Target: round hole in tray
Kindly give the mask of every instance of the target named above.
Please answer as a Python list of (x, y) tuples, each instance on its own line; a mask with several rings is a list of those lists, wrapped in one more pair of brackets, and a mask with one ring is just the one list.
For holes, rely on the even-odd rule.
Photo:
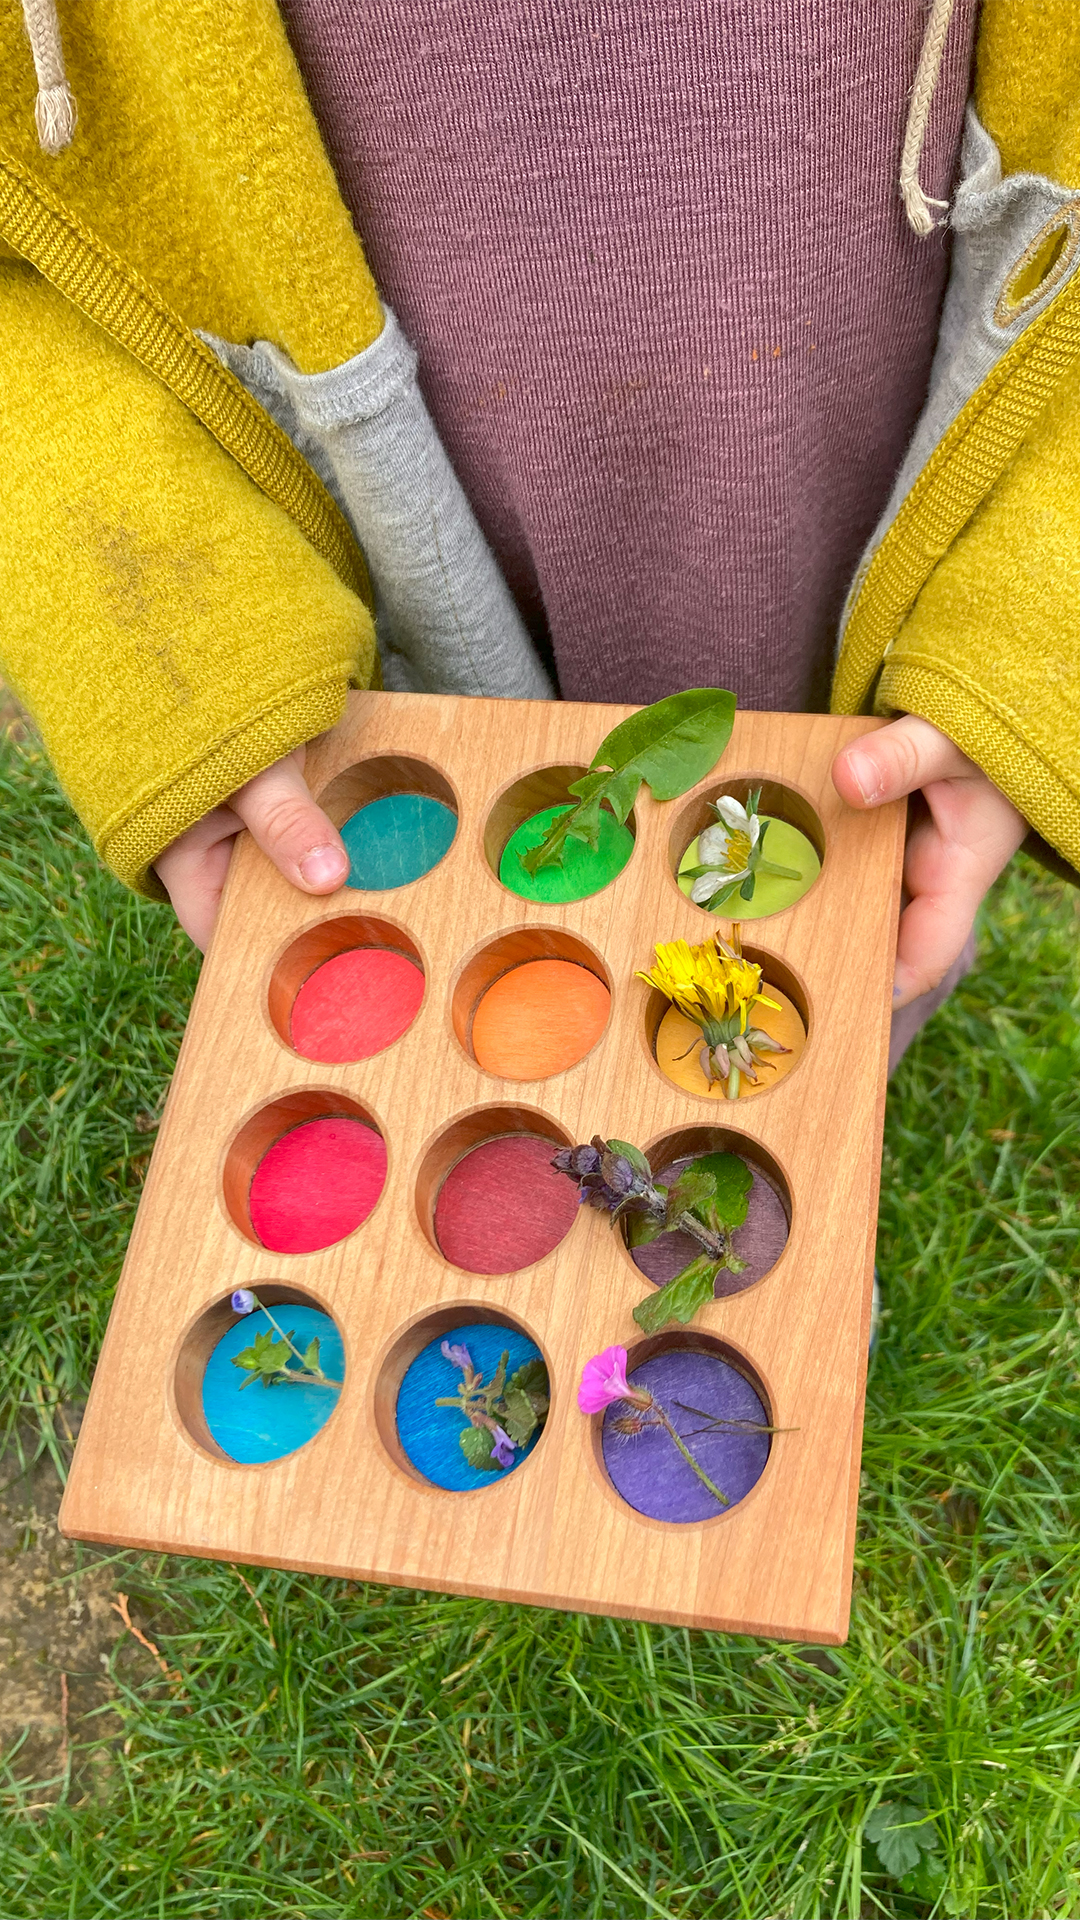
[[(747, 1264), (738, 1274), (724, 1269), (716, 1279), (715, 1298), (741, 1293), (770, 1274), (783, 1253), (789, 1237), (792, 1215), (790, 1187), (779, 1165), (763, 1146), (740, 1131), (718, 1127), (691, 1127), (666, 1136), (647, 1150), (655, 1178), (669, 1188), (683, 1169), (706, 1154), (733, 1153), (749, 1167), (753, 1182), (748, 1197), (745, 1223), (732, 1234), (734, 1253)], [(657, 1286), (668, 1285), (702, 1250), (691, 1235), (676, 1230), (642, 1246), (633, 1245), (634, 1216), (626, 1215), (622, 1223), (625, 1242), (636, 1267)]]
[(404, 756), (382, 756), (363, 761), (339, 774), (318, 797), (319, 803), (340, 831), (352, 863), (347, 885), (358, 890), (385, 891), (407, 885), (431, 871), (448, 853), (457, 833), (458, 805), (453, 789), (439, 770), (429, 763)]
[(264, 1387), (258, 1379), (245, 1386), (249, 1374), (231, 1364), (237, 1354), (253, 1345), (257, 1333), (277, 1335), (265, 1307), (303, 1353), (313, 1339), (319, 1341), (319, 1364), (330, 1379), (345, 1383), (345, 1357), (340, 1333), (332, 1317), (307, 1293), (271, 1282), (254, 1288), (261, 1307), (248, 1315), (234, 1313), (229, 1295), (198, 1317), (182, 1343), (174, 1380), (177, 1411), (186, 1430), (205, 1451), (240, 1464), (258, 1464), (292, 1454), (321, 1431), (338, 1404), (341, 1389), (312, 1383)]
[(230, 1218), (247, 1240), (277, 1253), (311, 1253), (337, 1243), (356, 1230), (370, 1216), (385, 1184), (387, 1161), (385, 1142), (376, 1122), (358, 1102), (343, 1094), (313, 1089), (289, 1093), (261, 1108), (243, 1124), (227, 1151), (223, 1175), (223, 1198)]
[[(652, 1519), (683, 1525), (721, 1518), (746, 1497), (761, 1476), (768, 1461), (772, 1435), (753, 1429), (773, 1425), (766, 1389), (745, 1361), (719, 1340), (688, 1330), (661, 1334), (636, 1345), (629, 1353), (627, 1371), (629, 1382), (652, 1392), (698, 1461), (730, 1504), (722, 1506), (692, 1471), (663, 1427), (651, 1426), (639, 1433), (621, 1433), (615, 1423), (636, 1411), (625, 1402), (613, 1403), (595, 1422), (600, 1459), (610, 1483), (630, 1507)], [(702, 1432), (709, 1416), (731, 1423), (715, 1432)]]
[(766, 857), (803, 875), (799, 881), (761, 874), (757, 879), (753, 896), (748, 902), (737, 893), (718, 910), (719, 918), (741, 922), (763, 918), (794, 905), (805, 896), (818, 878), (825, 855), (825, 839), (819, 816), (809, 800), (793, 788), (760, 774), (724, 781), (695, 795), (678, 814), (669, 838), (669, 860), (680, 889), (688, 898), (693, 880), (681, 877), (683, 870), (700, 864), (698, 837), (706, 827), (718, 824), (714, 802), (724, 795), (745, 806), (750, 794), (760, 789), (759, 812), (763, 821), (769, 820), (765, 842)]
[(584, 942), (561, 930), (536, 928), (513, 931), (489, 942), (463, 967), (452, 996), (452, 1019), (458, 1039), (477, 1064), (492, 1074), (515, 1080), (540, 1080), (571, 1068), (601, 1039), (611, 1008), (611, 982), (602, 961)]
[[(769, 997), (779, 1002), (779, 1012), (760, 1005), (754, 1010), (753, 1023), (768, 1032), (789, 1050), (784, 1054), (767, 1054), (759, 1066), (759, 1080), (756, 1086), (742, 1074), (738, 1099), (746, 1100), (769, 1091), (797, 1067), (806, 1049), (811, 1023), (809, 1000), (801, 981), (778, 956), (744, 944), (742, 956), (762, 967), (762, 986)], [(655, 989), (648, 989), (645, 1005), (644, 1032), (647, 1049), (663, 1076), (685, 1092), (714, 1100), (726, 1100), (725, 1082), (708, 1083), (699, 1059), (702, 1043), (701, 1030)]]
[(350, 1063), (372, 1057), (405, 1034), (419, 1010), (424, 992), (424, 970), (420, 953), (408, 935), (388, 922), (367, 915), (340, 915), (310, 926), (289, 945), (272, 972), (268, 1000), (269, 1017), (280, 1038), (303, 1058), (325, 1063)]
[(398, 1338), (381, 1368), (375, 1398), (376, 1421), (384, 1446), (400, 1467), (428, 1483), (457, 1493), (480, 1489), (503, 1482), (532, 1452), (543, 1436), (540, 1425), (525, 1444), (516, 1448), (510, 1464), (503, 1468), (472, 1467), (460, 1446), (460, 1433), (470, 1424), (460, 1409), (436, 1407), (435, 1400), (459, 1392), (463, 1371), (442, 1353), (442, 1343), (465, 1348), (476, 1372), (492, 1381), (502, 1353), (508, 1352), (508, 1377), (531, 1359), (546, 1364), (541, 1348), (512, 1318), (496, 1310), (458, 1306), (427, 1315)]
[(430, 1243), (450, 1264), (475, 1274), (507, 1274), (531, 1266), (552, 1252), (573, 1225), (578, 1213), (576, 1184), (551, 1166), (554, 1151), (572, 1144), (565, 1133), (543, 1113), (522, 1107), (503, 1106), (480, 1110), (455, 1120), (433, 1140), (422, 1160), (417, 1182), (417, 1204), (421, 1225)]
[(489, 865), (507, 890), (525, 899), (550, 904), (565, 904), (589, 897), (605, 887), (620, 874), (632, 855), (636, 830), (633, 812), (621, 826), (606, 807), (602, 809), (598, 849), (593, 851), (580, 839), (567, 839), (563, 861), (531, 876), (521, 864), (521, 856), (538, 842), (551, 819), (578, 802), (568, 788), (588, 771), (579, 765), (542, 768), (514, 782), (492, 806), (485, 828), (485, 852)]

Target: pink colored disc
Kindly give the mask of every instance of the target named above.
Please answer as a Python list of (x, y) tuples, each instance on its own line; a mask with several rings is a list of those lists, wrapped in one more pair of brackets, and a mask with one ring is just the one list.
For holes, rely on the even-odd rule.
[(389, 948), (367, 947), (344, 951), (323, 962), (303, 983), (293, 1003), (290, 1024), (291, 1043), (304, 1058), (325, 1063), (348, 1063), (365, 1059), (385, 1049), (404, 1034), (420, 1009), (425, 985), (422, 969), (405, 955)]
[(355, 1230), (371, 1214), (385, 1182), (387, 1159), (385, 1141), (373, 1126), (346, 1116), (316, 1118), (291, 1128), (274, 1142), (257, 1166), (249, 1190), (249, 1213), (254, 1234), (266, 1249), (284, 1253), (312, 1252), (333, 1245)]
[(451, 1168), (440, 1189), (435, 1210), (435, 1234), (442, 1252), (449, 1262), (473, 1273), (506, 1273), (527, 1267), (550, 1253), (569, 1230), (579, 1209), (576, 1184), (552, 1168), (551, 1159), (557, 1149), (555, 1142), (526, 1135), (505, 1135), (476, 1146)]

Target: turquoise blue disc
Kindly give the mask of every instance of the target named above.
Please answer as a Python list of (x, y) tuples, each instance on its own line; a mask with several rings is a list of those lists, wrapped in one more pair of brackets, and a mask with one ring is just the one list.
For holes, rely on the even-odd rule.
[(340, 830), (351, 863), (348, 886), (365, 891), (382, 891), (401, 887), (423, 876), (437, 865), (449, 850), (457, 830), (457, 817), (453, 809), (427, 795), (398, 792), (370, 803), (351, 815)]
[(529, 1360), (542, 1357), (536, 1345), (522, 1333), (491, 1323), (470, 1323), (459, 1326), (429, 1343), (410, 1365), (400, 1387), (395, 1411), (400, 1444), (415, 1468), (430, 1482), (451, 1491), (466, 1491), (500, 1482), (534, 1449), (541, 1430), (536, 1432), (524, 1450), (516, 1452), (512, 1467), (491, 1471), (472, 1467), (461, 1450), (458, 1437), (467, 1423), (459, 1409), (438, 1407), (435, 1399), (460, 1391), (462, 1372), (440, 1352), (443, 1340), (467, 1348), (474, 1367), (487, 1382), (492, 1379), (503, 1351), (508, 1352), (508, 1376)]
[(501, 883), (517, 896), (538, 902), (564, 904), (586, 898), (602, 889), (622, 871), (633, 853), (634, 837), (627, 826), (620, 825), (606, 808), (602, 810), (598, 849), (593, 850), (582, 840), (569, 836), (563, 844), (562, 864), (542, 868), (533, 876), (521, 864), (521, 856), (537, 845), (551, 822), (570, 809), (565, 803), (542, 810), (523, 823), (508, 840), (500, 860), (499, 877)]
[[(274, 1331), (264, 1311), (258, 1310), (237, 1320), (217, 1344), (208, 1360), (203, 1379), (203, 1410), (212, 1437), (229, 1457), (244, 1465), (273, 1460), (296, 1451), (320, 1431), (339, 1400), (339, 1390), (318, 1384), (276, 1384), (265, 1387), (259, 1379), (243, 1387), (247, 1374), (232, 1364), (233, 1357), (253, 1344), (254, 1334)], [(281, 1329), (292, 1337), (302, 1353), (314, 1338), (320, 1341), (320, 1367), (332, 1380), (344, 1381), (345, 1360), (341, 1337), (333, 1320), (321, 1311), (302, 1305), (274, 1305), (271, 1310)]]

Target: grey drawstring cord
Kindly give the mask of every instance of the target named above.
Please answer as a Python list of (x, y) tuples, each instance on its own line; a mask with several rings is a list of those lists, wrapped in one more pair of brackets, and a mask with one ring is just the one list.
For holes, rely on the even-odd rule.
[(933, 0), (911, 96), (902, 154), (899, 183), (909, 224), (920, 237), (927, 237), (936, 226), (930, 208), (948, 209), (949, 202), (928, 197), (919, 182), (919, 170), (934, 94), (940, 73), (942, 58), (956, 0)]
[(35, 119), (40, 146), (47, 154), (56, 155), (69, 145), (76, 125), (77, 109), (67, 79), (55, 0), (23, 0), (24, 21), (32, 52), (38, 84), (38, 91), (35, 106)]

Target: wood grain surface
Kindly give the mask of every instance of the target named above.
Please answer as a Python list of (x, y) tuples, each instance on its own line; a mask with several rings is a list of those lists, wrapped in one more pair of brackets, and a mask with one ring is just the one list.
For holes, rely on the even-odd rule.
[[(309, 898), (293, 890), (245, 835), (237, 846), (216, 936), (200, 980), (69, 1479), (60, 1524), (73, 1537), (697, 1626), (836, 1643), (848, 1620), (904, 807), (850, 813), (828, 779), (833, 754), (873, 720), (741, 713), (720, 766), (686, 798), (661, 807), (644, 790), (634, 810), (636, 845), (626, 869), (599, 894), (571, 905), (531, 904), (505, 891), (491, 865), (530, 792), (544, 805), (588, 763), (607, 730), (630, 709), (367, 693), (351, 696), (345, 720), (308, 752), (307, 779), (340, 816), (359, 799), (411, 788), (455, 801), (460, 829), (435, 870), (398, 891)], [(704, 1149), (720, 1127), (766, 1155), (791, 1192), (791, 1232), (778, 1262), (759, 1284), (706, 1306), (692, 1328), (644, 1341), (631, 1315), (646, 1283), (604, 1216), (583, 1207), (557, 1249), (528, 1270), (486, 1278), (455, 1269), (439, 1252), (432, 1222), (441, 1181), (469, 1146), (507, 1130), (564, 1142), (602, 1132), (672, 1156)], [(715, 1102), (674, 1087), (651, 1057), (658, 1012), (634, 970), (649, 965), (655, 940), (704, 940), (719, 924), (679, 893), (673, 871), (716, 792), (766, 781), (793, 791), (825, 855), (821, 877), (796, 906), (754, 924), (750, 944), (808, 1013), (808, 1044), (790, 1074), (748, 1102)], [(732, 1511), (686, 1526), (646, 1519), (623, 1502), (604, 1471), (597, 1420), (579, 1414), (575, 1391), (584, 1360), (617, 1341), (639, 1359), (677, 1344), (722, 1353), (748, 1374), (779, 1428), (762, 1478)], [(546, 1432), (528, 1461), (495, 1485), (455, 1495), (420, 1480), (396, 1443), (392, 1412), (404, 1368), (440, 1329), (484, 1317), (523, 1329), (545, 1353), (554, 1394)], [(199, 1410), (200, 1367), (230, 1319), (225, 1302), (240, 1285), (324, 1308), (342, 1329), (347, 1383), (327, 1427), (297, 1454), (260, 1466), (237, 1466), (213, 1446)], [(345, 1240), (317, 1254), (271, 1254), (254, 1241), (244, 1194), (274, 1131), (325, 1112), (371, 1119), (387, 1142), (388, 1178), (369, 1219)], [(515, 956), (583, 954), (612, 987), (611, 1014), (600, 1041), (570, 1070), (537, 1082), (501, 1079), (481, 1069), (468, 1046), (467, 1018), (481, 988)], [(425, 970), (424, 1002), (404, 1037), (375, 1057), (349, 1066), (303, 1061), (288, 1044), (287, 1003), (318, 959), (349, 944), (334, 923), (374, 917)]]

